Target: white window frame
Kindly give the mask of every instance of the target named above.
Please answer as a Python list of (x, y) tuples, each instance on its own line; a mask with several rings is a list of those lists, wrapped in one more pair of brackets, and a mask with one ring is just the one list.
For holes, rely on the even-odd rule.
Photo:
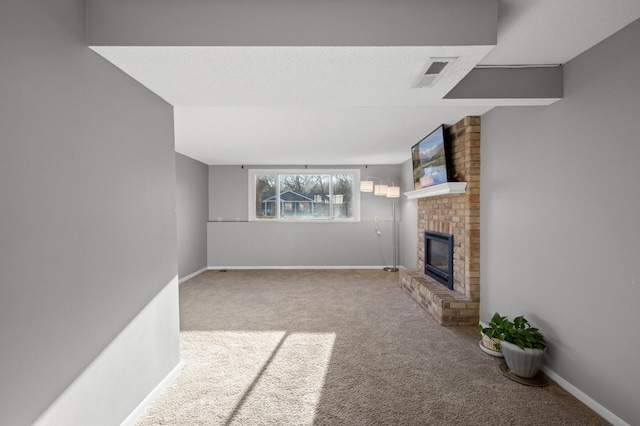
[[(298, 222), (302, 223), (317, 222), (359, 222), (361, 201), (360, 192), (360, 169), (314, 169), (310, 168), (304, 169), (248, 169), (248, 215), (249, 221), (280, 222)], [(280, 203), (276, 202), (277, 212), (275, 218), (262, 218), (256, 217), (256, 209), (255, 205), (256, 195), (256, 176), (261, 175), (276, 175), (276, 193), (279, 197), (280, 192), (279, 181), (280, 183), (279, 175), (290, 175), (292, 174), (315, 174), (319, 175), (326, 174), (330, 175), (343, 174), (348, 174), (353, 175), (353, 191), (352, 206), (353, 218), (337, 218), (333, 217), (323, 218), (306, 218), (280, 217)], [(333, 194), (330, 192), (331, 208), (331, 212), (333, 212)], [(334, 186), (330, 185), (331, 190)]]

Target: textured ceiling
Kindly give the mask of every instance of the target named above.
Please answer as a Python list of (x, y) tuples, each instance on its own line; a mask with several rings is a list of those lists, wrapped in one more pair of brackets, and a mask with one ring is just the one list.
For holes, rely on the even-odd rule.
[[(410, 147), (439, 124), (457, 121), (462, 115), (460, 106), (441, 108), (442, 97), (490, 51), (490, 46), (468, 47), (433, 47), (104, 47), (94, 48), (175, 107), (176, 151), (209, 164), (398, 164), (408, 159)], [(448, 72), (431, 88), (415, 88), (414, 83), (430, 57), (457, 57)], [(483, 114), (488, 107), (476, 106), (467, 110), (466, 114)]]
[[(426, 106), (420, 107), (340, 107), (327, 108), (319, 107), (241, 107), (237, 108), (219, 107), (205, 108), (175, 107), (176, 138), (182, 145), (182, 153), (209, 164), (288, 164), (293, 165), (400, 164), (409, 158), (411, 146), (432, 130), (428, 123), (446, 123), (461, 119), (459, 107)], [(487, 111), (487, 106), (465, 107), (469, 115), (479, 115)]]
[[(461, 47), (93, 47), (96, 51), (117, 65), (174, 106), (403, 106), (418, 106), (437, 102), (491, 50), (493, 46), (465, 46)], [(427, 90), (412, 88), (413, 84), (430, 57), (458, 57), (434, 87)]]
[[(409, 159), (411, 146), (441, 123), (451, 124), (467, 115), (480, 115), (497, 105), (495, 100), (450, 101), (441, 99), (476, 65), (563, 64), (640, 16), (640, 1), (618, 0), (614, 2), (595, 0), (500, 0), (499, 5), (498, 46), (426, 47), (91, 47), (174, 106), (176, 151), (209, 164), (289, 164), (294, 165), (397, 164)], [(430, 57), (455, 57), (459, 58), (433, 88), (413, 88), (414, 83)]]

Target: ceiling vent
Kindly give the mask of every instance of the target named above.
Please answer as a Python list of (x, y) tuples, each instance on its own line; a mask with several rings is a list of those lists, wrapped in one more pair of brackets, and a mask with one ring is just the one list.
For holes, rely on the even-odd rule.
[(437, 81), (457, 58), (453, 57), (446, 58), (442, 57), (431, 57), (414, 83), (413, 87), (419, 88), (428, 87), (433, 87)]

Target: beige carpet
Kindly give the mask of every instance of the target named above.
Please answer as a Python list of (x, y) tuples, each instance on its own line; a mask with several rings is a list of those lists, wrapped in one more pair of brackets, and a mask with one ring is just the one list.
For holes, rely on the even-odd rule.
[(498, 369), (499, 360), (482, 352), (478, 346), (479, 335), (474, 328), (442, 328), (397, 285), (397, 274), (371, 270), (270, 270), (250, 271), (206, 272), (180, 286), (182, 373), (155, 402), (139, 421), (139, 425), (519, 425), (598, 425), (607, 423), (554, 383), (547, 387), (528, 387), (514, 382), (503, 376)]

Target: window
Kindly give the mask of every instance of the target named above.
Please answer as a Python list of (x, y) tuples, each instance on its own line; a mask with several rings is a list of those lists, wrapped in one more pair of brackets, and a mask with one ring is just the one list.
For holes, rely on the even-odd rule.
[(273, 220), (288, 221), (309, 220), (328, 221), (332, 220), (341, 221), (359, 221), (359, 191), (360, 171), (355, 169), (317, 170), (310, 169), (298, 170), (259, 170), (251, 169), (249, 173), (249, 220)]

